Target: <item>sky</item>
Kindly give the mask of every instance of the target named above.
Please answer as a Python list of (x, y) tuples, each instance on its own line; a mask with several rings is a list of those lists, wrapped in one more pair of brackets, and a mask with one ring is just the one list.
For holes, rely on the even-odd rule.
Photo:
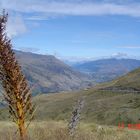
[(128, 57), (133, 58), (140, 59), (140, 0), (11, 0), (0, 0), (0, 10), (5, 9), (9, 13), (9, 17), (7, 25), (7, 34), (11, 39), (13, 44), (13, 48), (19, 50), (36, 53), (43, 54), (50, 54), (62, 59), (73, 60), (77, 60), (94, 59), (106, 57)]

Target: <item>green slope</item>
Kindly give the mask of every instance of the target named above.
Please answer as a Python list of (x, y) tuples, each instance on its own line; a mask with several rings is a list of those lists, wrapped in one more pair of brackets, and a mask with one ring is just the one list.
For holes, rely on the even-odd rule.
[(63, 94), (45, 95), (36, 96), (34, 100), (38, 106), (38, 110), (36, 113), (36, 119), (41, 120), (64, 120), (68, 121), (70, 119), (72, 108), (76, 101), (81, 96), (85, 96), (85, 106), (83, 110), (82, 117), (82, 121), (90, 123), (93, 122), (100, 124), (118, 125), (119, 122), (123, 122), (127, 124), (130, 123), (136, 123), (139, 121), (140, 117), (140, 95), (138, 94), (124, 94), (106, 91), (96, 91), (95, 89), (91, 89), (87, 91), (83, 91), (74, 94), (72, 93), (67, 94), (67, 93)]
[(121, 77), (117, 79), (112, 81), (112, 82), (105, 84), (104, 85), (106, 86), (106, 90), (108, 87), (108, 89), (117, 90), (126, 90), (131, 92), (136, 91), (140, 91), (140, 68), (137, 69), (129, 73), (124, 76)]
[[(82, 91), (78, 93), (68, 93), (70, 94), (64, 93), (55, 94), (45, 95), (47, 94), (41, 95), (37, 95), (39, 96), (34, 97), (34, 102), (36, 103), (37, 107), (37, 111), (35, 116), (36, 120), (44, 121), (51, 120), (57, 120), (55, 121), (62, 120), (69, 121), (71, 117), (71, 113), (74, 105), (77, 99), (81, 96), (85, 96), (85, 104), (81, 117), (83, 122), (88, 123), (106, 124), (109, 125), (118, 125), (118, 123), (123, 122), (126, 124), (131, 123), (139, 123), (140, 115), (140, 95), (138, 94), (124, 94), (106, 91), (97, 91), (93, 89), (91, 89), (87, 91)], [(8, 117), (6, 109), (1, 109), (0, 112), (0, 119), (3, 120), (8, 119)]]
[[(109, 83), (102, 84), (90, 89), (81, 91), (74, 93), (70, 93), (50, 95), (49, 96), (45, 95), (35, 97), (35, 101), (38, 105), (39, 106), (39, 110), (37, 112), (37, 119), (46, 119), (65, 120), (69, 120), (73, 105), (74, 105), (77, 99), (81, 96), (85, 96), (85, 106), (82, 115), (82, 120), (86, 122), (95, 122), (101, 124), (118, 125), (119, 122), (123, 122), (127, 124), (130, 123), (138, 123), (140, 119), (140, 94), (135, 94), (134, 91), (138, 91), (140, 88), (140, 69), (137, 69), (122, 77)], [(99, 90), (101, 89), (109, 89), (107, 90)], [(116, 90), (111, 90), (114, 89)]]
[[(62, 120), (69, 121), (71, 117), (71, 113), (74, 105), (78, 99), (82, 96), (85, 96), (85, 104), (81, 117), (83, 122), (89, 123), (93, 122), (94, 123), (101, 124), (114, 125), (118, 125), (118, 123), (123, 122), (126, 124), (131, 123), (139, 123), (140, 121), (140, 94), (134, 94), (132, 90), (131, 89), (129, 93), (126, 91), (135, 87), (135, 89), (139, 89), (139, 84), (140, 76), (139, 78), (140, 69), (138, 69), (134, 71), (125, 76), (118, 79), (112, 82), (100, 85), (96, 87), (90, 89), (82, 90), (78, 92), (58, 93), (59, 94), (39, 95), (35, 97), (34, 98), (34, 103), (36, 103), (37, 107), (36, 117), (35, 115), (36, 120), (46, 120), (44, 121), (51, 120)], [(119, 91), (121, 90), (100, 90), (109, 87), (114, 87), (116, 86), (121, 87), (128, 90), (122, 90), (122, 92)], [(5, 109), (0, 110), (0, 117), (1, 119), (5, 119), (6, 113)]]

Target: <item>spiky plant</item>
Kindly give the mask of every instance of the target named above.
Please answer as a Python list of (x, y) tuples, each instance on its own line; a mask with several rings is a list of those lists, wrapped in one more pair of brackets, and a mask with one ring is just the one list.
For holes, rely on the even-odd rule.
[(31, 92), (25, 77), (22, 72), (17, 60), (16, 61), (15, 55), (12, 49), (12, 45), (10, 40), (7, 36), (5, 30), (6, 30), (6, 26), (8, 15), (3, 10), (3, 14), (0, 17), (0, 81), (4, 91), (3, 95), (6, 102), (7, 103), (10, 115), (10, 116), (15, 123), (17, 124), (20, 135), (20, 139), (23, 140), (25, 140), (27, 136), (27, 127), (25, 123), (25, 121), (29, 120), (30, 122), (33, 117), (34, 109), (34, 107), (31, 101)]
[(79, 99), (73, 109), (71, 119), (68, 125), (68, 129), (69, 133), (70, 136), (74, 136), (76, 128), (77, 127), (80, 120), (81, 114), (81, 112), (84, 106), (85, 98), (86, 97), (83, 97)]

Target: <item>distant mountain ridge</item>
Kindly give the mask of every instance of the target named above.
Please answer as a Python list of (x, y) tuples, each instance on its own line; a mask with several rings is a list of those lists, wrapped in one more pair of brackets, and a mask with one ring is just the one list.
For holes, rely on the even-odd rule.
[(15, 51), (17, 59), (22, 67), (22, 69), (27, 78), (28, 82), (29, 80), (30, 85), (34, 87), (34, 94), (43, 93), (49, 93), (65, 91), (84, 89), (93, 85), (97, 82), (103, 82), (110, 81), (121, 76), (126, 74), (131, 71), (139, 67), (140, 67), (140, 60), (128, 59), (106, 59), (87, 62), (82, 63), (74, 65), (71, 67), (64, 63), (60, 60), (51, 55), (43, 55), (31, 53), (29, 52)]
[(21, 66), (23, 71), (27, 78), (30, 84), (34, 86), (34, 92), (37, 93), (44, 93), (55, 92), (64, 91), (75, 90), (79, 89), (84, 88), (91, 85), (91, 81), (89, 76), (85, 74), (83, 74), (75, 70), (74, 70), (69, 66), (65, 64), (64, 63), (53, 56), (51, 55), (41, 55), (27, 52), (15, 51), (16, 56)]
[(93, 79), (97, 82), (103, 82), (110, 81), (120, 76), (122, 76), (135, 69), (140, 67), (140, 60), (130, 59), (121, 59), (111, 58), (109, 59), (104, 59), (92, 61), (85, 62), (80, 64), (77, 64), (73, 65), (73, 69), (74, 67), (75, 69), (85, 73), (91, 75)]

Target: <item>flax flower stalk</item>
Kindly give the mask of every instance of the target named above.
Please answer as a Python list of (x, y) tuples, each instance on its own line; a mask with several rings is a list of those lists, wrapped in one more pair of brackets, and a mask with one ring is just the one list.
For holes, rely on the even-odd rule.
[(82, 98), (78, 100), (76, 105), (74, 107), (72, 113), (71, 119), (68, 125), (68, 129), (69, 133), (70, 136), (74, 136), (76, 130), (76, 126), (77, 127), (79, 122), (80, 122), (81, 113), (84, 106), (85, 98), (86, 97), (82, 97)]
[(8, 14), (4, 13), (6, 12), (4, 10), (3, 13), (0, 17), (0, 81), (4, 91), (3, 95), (6, 102), (7, 103), (10, 115), (10, 118), (17, 124), (21, 140), (25, 140), (27, 137), (27, 130), (26, 126), (25, 121), (30, 120), (33, 118), (34, 106), (32, 105), (31, 98), (31, 92), (25, 77), (22, 72), (17, 60), (16, 60), (14, 52), (12, 49), (12, 45), (10, 40), (7, 36), (5, 32), (7, 19), (8, 18)]

